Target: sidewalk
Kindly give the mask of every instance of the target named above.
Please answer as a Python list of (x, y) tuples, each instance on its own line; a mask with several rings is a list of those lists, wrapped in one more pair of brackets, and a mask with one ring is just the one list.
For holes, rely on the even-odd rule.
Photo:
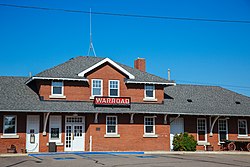
[(23, 154), (19, 153), (11, 154), (0, 154), (0, 157), (13, 157), (32, 156), (34, 155), (39, 156), (49, 156), (53, 155), (70, 154), (85, 154), (89, 155), (102, 154), (109, 154), (130, 155), (142, 154), (153, 155), (164, 155), (162, 154), (171, 155), (176, 155), (193, 154), (214, 155), (218, 154), (219, 155), (250, 155), (250, 152), (242, 151), (202, 151), (188, 152), (182, 151), (184, 152), (176, 151), (148, 151), (144, 152), (47, 152), (35, 153)]

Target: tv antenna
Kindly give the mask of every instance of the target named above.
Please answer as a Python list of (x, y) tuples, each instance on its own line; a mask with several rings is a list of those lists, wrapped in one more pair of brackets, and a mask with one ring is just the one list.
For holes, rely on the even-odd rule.
[(87, 57), (88, 55), (89, 57), (91, 50), (96, 58), (96, 55), (93, 43), (92, 38), (92, 22), (91, 11), (91, 7), (90, 9), (90, 13), (89, 11), (90, 15), (90, 43), (88, 52)]

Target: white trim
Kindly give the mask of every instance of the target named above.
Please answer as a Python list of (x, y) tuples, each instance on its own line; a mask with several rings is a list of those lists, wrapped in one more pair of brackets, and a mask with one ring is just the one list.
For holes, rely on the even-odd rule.
[(226, 140), (228, 140), (228, 123), (227, 119), (218, 119), (218, 143), (225, 143), (220, 141), (220, 136), (219, 123), (221, 121), (226, 121)]
[[(60, 115), (50, 115), (49, 122), (49, 142), (52, 142), (61, 143), (62, 139), (62, 116)], [(52, 138), (51, 137), (51, 128), (59, 128), (59, 138), (54, 139)], [(59, 125), (52, 125), (55, 123), (51, 121), (56, 121), (52, 119), (56, 119), (57, 122), (58, 120)]]
[[(244, 115), (228, 114), (224, 115), (218, 114), (198, 113), (185, 113), (167, 112), (163, 112), (159, 111), (153, 112), (147, 112), (138, 110), (134, 110), (132, 111), (136, 113), (151, 114), (177, 114), (184, 115), (201, 116), (205, 116), (203, 115), (210, 116), (229, 116), (246, 117), (250, 117), (250, 115)], [(61, 111), (57, 110), (59, 111), (52, 111), (55, 113), (60, 113), (64, 112), (71, 113), (96, 113), (96, 111), (92, 110), (60, 110)], [(51, 112), (51, 110), (17, 110), (19, 109), (13, 110), (6, 109), (4, 110), (0, 109), (1, 112), (34, 112)], [(131, 113), (131, 111), (121, 110), (120, 113)], [(109, 113), (110, 113), (114, 114), (118, 112), (116, 111), (109, 111)], [(98, 113), (107, 113), (104, 111), (102, 111)], [(162, 105), (161, 103), (160, 105)]]
[[(64, 143), (56, 143), (56, 146), (64, 146)], [(49, 143), (46, 143), (46, 146), (49, 146)]]
[(72, 78), (62, 78), (48, 77), (31, 77), (30, 79), (25, 82), (25, 84), (27, 84), (32, 81), (36, 79), (45, 80), (59, 80), (74, 81), (84, 81), (88, 82), (88, 79), (84, 79)]
[[(145, 84), (144, 87), (144, 99), (142, 100), (147, 101), (157, 101), (157, 99), (155, 97), (155, 93), (156, 95), (155, 90), (155, 85), (149, 84)], [(153, 97), (146, 97), (146, 86), (153, 86)]]
[(104, 137), (107, 138), (120, 138), (120, 134), (105, 134)]
[[(64, 94), (64, 82), (62, 81), (52, 81), (51, 84), (51, 93), (50, 97), (55, 97), (53, 98), (57, 97), (60, 98), (61, 96), (61, 98), (65, 97)], [(61, 90), (62, 88), (61, 93), (62, 94), (54, 94), (53, 89), (54, 88), (53, 83), (57, 83), (55, 82), (61, 82), (62, 83)]]
[(129, 78), (130, 79), (135, 79), (135, 76), (130, 73), (126, 70), (110, 59), (108, 58), (106, 58), (101, 61), (92, 66), (78, 74), (79, 77), (84, 77), (86, 73), (87, 73), (98, 67), (103, 64), (107, 62), (111, 64), (113, 66), (119, 70), (123, 73), (127, 75)]
[[(94, 99), (95, 96), (103, 96), (103, 80), (101, 79), (91, 79), (91, 94), (90, 99)], [(93, 82), (94, 80), (101, 81), (101, 95), (93, 95)]]
[(250, 137), (250, 136), (239, 136), (236, 138), (243, 139), (249, 139)]
[[(248, 137), (248, 126), (247, 128), (248, 124), (247, 126), (247, 120), (245, 119), (238, 119), (238, 137)], [(246, 134), (244, 135), (240, 135), (239, 132), (239, 121), (245, 121), (246, 123)]]
[[(118, 135), (118, 117), (113, 115), (107, 115), (106, 118), (106, 136), (114, 135)], [(109, 132), (108, 134), (108, 126), (107, 121), (109, 117), (115, 117), (116, 121), (115, 129), (115, 133), (111, 133)]]
[(145, 134), (144, 133), (143, 138), (158, 138), (158, 135), (154, 134)]
[(54, 99), (65, 99), (67, 97), (63, 95), (49, 95), (49, 98)]
[[(16, 136), (17, 136), (17, 115), (4, 115), (3, 120), (3, 136), (7, 135), (8, 136), (13, 136), (11, 135)], [(15, 133), (4, 133), (5, 129), (5, 117), (15, 117)]]
[[(109, 80), (109, 87), (108, 91), (109, 97), (120, 97), (120, 81), (118, 80)], [(118, 89), (117, 87), (118, 91), (118, 95), (116, 96), (111, 96), (110, 93), (110, 82), (113, 81), (117, 81), (118, 83), (117, 82), (118, 85)]]
[(6, 134), (2, 134), (4, 135), (1, 135), (1, 139), (18, 139), (19, 137), (19, 135), (11, 134), (13, 135), (9, 134), (11, 135)]
[[(155, 116), (144, 116), (144, 136), (148, 136), (146, 137), (151, 136), (155, 136), (156, 135), (155, 128)], [(146, 118), (153, 118), (153, 133), (147, 133), (146, 130), (146, 125), (145, 123), (146, 121), (145, 122)]]
[(148, 102), (157, 102), (159, 100), (155, 98), (143, 98), (143, 101)]
[[(207, 119), (205, 118), (197, 118), (197, 142), (200, 143), (207, 143)], [(198, 127), (198, 120), (205, 120), (205, 141), (201, 141), (199, 140)]]
[(167, 85), (176, 86), (176, 83), (171, 83), (157, 82), (150, 82), (136, 81), (127, 81), (124, 83), (129, 83), (142, 84), (147, 84), (160, 85)]

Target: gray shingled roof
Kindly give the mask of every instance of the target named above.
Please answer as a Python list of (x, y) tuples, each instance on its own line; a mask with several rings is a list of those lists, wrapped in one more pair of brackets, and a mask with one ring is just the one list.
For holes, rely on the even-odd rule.
[[(165, 104), (168, 110), (175, 112), (179, 114), (183, 113), (184, 114), (211, 115), (246, 115), (250, 116), (250, 97), (245, 96), (217, 86), (213, 86), (191, 85), (176, 85), (178, 86), (166, 87), (165, 90)], [(187, 102), (188, 99), (192, 100), (192, 102)], [(240, 102), (240, 104), (236, 104), (236, 102)]]
[[(3, 111), (30, 112), (49, 112), (47, 111), (56, 112), (94, 112), (123, 113), (131, 113), (136, 112), (140, 113), (171, 114), (203, 115), (217, 115), (250, 116), (250, 98), (236, 93), (220, 87), (210, 86), (186, 85), (180, 85), (168, 87), (165, 88), (165, 97), (164, 104), (147, 104), (135, 103), (131, 105), (131, 108), (117, 108), (97, 107), (95, 108), (91, 102), (54, 101), (40, 101), (38, 95), (25, 84), (27, 77), (0, 77), (0, 111), (5, 112)], [(242, 104), (235, 104), (236, 101), (240, 102)], [(192, 102), (186, 100), (191, 98)]]
[[(83, 78), (78, 76), (79, 73), (89, 68), (95, 64), (103, 60), (105, 58), (96, 57), (84, 56), (80, 56), (71, 59), (68, 61), (52, 68), (46, 70), (36, 75), (36, 77), (43, 77), (62, 78), (78, 78), (76, 79)], [(130, 73), (135, 76), (135, 79), (131, 80), (132, 79), (128, 79), (132, 81), (149, 82), (153, 82), (168, 83), (174, 83), (174, 81), (169, 81), (160, 77), (150, 74), (146, 72), (143, 72), (139, 70), (116, 62), (119, 65), (123, 68)]]

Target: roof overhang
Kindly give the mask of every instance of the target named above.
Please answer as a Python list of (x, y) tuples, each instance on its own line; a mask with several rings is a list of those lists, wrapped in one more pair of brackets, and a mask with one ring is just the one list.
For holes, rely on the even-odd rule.
[(108, 62), (109, 63), (123, 73), (129, 77), (129, 79), (135, 79), (135, 76), (130, 73), (119, 65), (110, 59), (108, 58), (106, 58), (101, 61), (92, 66), (78, 74), (79, 77), (84, 77), (86, 73), (87, 73), (102, 65), (103, 64)]
[[(219, 116), (223, 117), (225, 116), (229, 116), (236, 117), (234, 116), (241, 117), (250, 117), (250, 114), (245, 114), (247, 115), (241, 114), (213, 114), (195, 113), (177, 113), (173, 112), (151, 111), (142, 111), (134, 110), (132, 111), (109, 111), (109, 113), (117, 114), (120, 113), (127, 113), (144, 114), (162, 114), (175, 115), (179, 115), (196, 116)], [(96, 111), (90, 110), (92, 111), (84, 110), (80, 111), (72, 110), (62, 110), (58, 111), (48, 110), (0, 110), (0, 112), (45, 112), (62, 113), (107, 113), (107, 111)]]
[(32, 81), (35, 80), (55, 80), (70, 81), (83, 81), (88, 82), (88, 79), (83, 78), (85, 79), (77, 78), (61, 78), (47, 77), (30, 77), (32, 78), (28, 78), (30, 79), (26, 81), (25, 84), (27, 84)]
[(176, 83), (172, 82), (169, 83), (165, 82), (150, 82), (136, 81), (126, 81), (126, 83), (141, 84), (147, 84), (160, 85), (175, 86), (176, 86)]

